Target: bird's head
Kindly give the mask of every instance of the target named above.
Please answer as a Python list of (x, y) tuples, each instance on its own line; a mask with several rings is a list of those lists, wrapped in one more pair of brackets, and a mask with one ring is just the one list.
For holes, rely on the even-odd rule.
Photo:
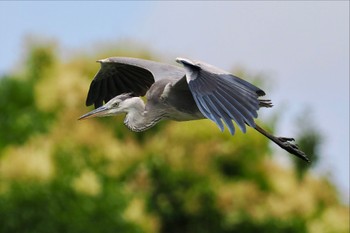
[(78, 120), (79, 120), (96, 117), (101, 117), (112, 116), (117, 115), (123, 113), (127, 113), (131, 111), (140, 107), (144, 107), (143, 101), (138, 97), (134, 97), (129, 93), (127, 94), (122, 94), (115, 97), (110, 100), (104, 105), (81, 116)]

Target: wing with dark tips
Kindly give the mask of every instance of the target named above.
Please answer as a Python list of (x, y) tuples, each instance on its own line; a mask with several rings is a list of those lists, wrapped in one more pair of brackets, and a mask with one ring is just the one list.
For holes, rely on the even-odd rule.
[(132, 93), (136, 96), (144, 96), (153, 83), (158, 80), (164, 78), (181, 78), (186, 74), (183, 68), (157, 62), (137, 58), (115, 57), (104, 59), (99, 61), (101, 64), (101, 68), (95, 76), (90, 86), (86, 101), (87, 106), (94, 104), (96, 108), (103, 105), (103, 102), (107, 102), (114, 97), (123, 93)]
[(210, 65), (203, 63), (186, 60), (180, 63), (184, 65), (186, 72), (186, 79), (190, 90), (199, 109), (203, 115), (215, 122), (223, 132), (225, 123), (232, 135), (235, 133), (235, 128), (232, 121), (235, 121), (236, 123), (243, 132), (246, 132), (246, 124), (254, 128), (255, 124), (254, 119), (258, 116), (257, 111), (260, 106), (259, 96), (265, 95), (265, 92), (252, 84), (235, 76)]

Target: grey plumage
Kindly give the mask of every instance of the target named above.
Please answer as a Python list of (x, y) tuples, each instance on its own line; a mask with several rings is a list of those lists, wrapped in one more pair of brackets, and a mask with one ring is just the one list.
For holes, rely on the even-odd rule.
[[(306, 155), (294, 145), (289, 142), (293, 139), (275, 137), (256, 125), (254, 119), (258, 117), (258, 111), (260, 107), (272, 107), (271, 101), (259, 98), (265, 95), (264, 91), (250, 83), (216, 67), (203, 62), (182, 58), (175, 59), (184, 67), (180, 67), (142, 59), (121, 57), (113, 57), (97, 61), (101, 63), (101, 68), (95, 76), (91, 84), (86, 101), (87, 106), (94, 104), (96, 109), (84, 115), (80, 119), (98, 116), (109, 116), (123, 113), (127, 113), (124, 122), (127, 127), (134, 131), (143, 131), (155, 125), (159, 120), (166, 119), (185, 121), (207, 118), (215, 122), (223, 132), (225, 124), (231, 134), (235, 133), (234, 121), (242, 131), (246, 133), (246, 125), (252, 127), (289, 152), (307, 161)], [(146, 96), (147, 100), (146, 104), (142, 101), (141, 96)]]

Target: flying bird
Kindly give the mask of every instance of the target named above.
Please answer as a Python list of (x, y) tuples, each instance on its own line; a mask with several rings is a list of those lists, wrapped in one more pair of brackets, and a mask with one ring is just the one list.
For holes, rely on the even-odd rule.
[[(297, 145), (293, 143), (294, 139), (285, 137), (277, 137), (266, 131), (256, 124), (255, 120), (258, 116), (257, 110), (262, 107), (273, 107), (270, 100), (259, 98), (265, 95), (264, 91), (252, 84), (223, 70), (204, 62), (185, 58), (176, 58), (176, 62), (182, 65), (182, 67), (137, 58), (125, 57), (111, 57), (98, 61), (101, 65), (90, 86), (86, 101), (87, 106), (94, 104), (95, 110), (83, 115), (78, 119), (110, 116), (125, 114), (124, 124), (131, 130), (137, 132), (146, 130), (157, 124), (160, 120), (166, 119), (178, 121), (187, 121), (207, 118), (216, 123), (222, 132), (226, 126), (233, 136), (236, 130), (233, 121), (245, 134), (247, 126), (253, 128), (290, 153), (308, 162), (309, 160), (303, 151), (299, 149)], [(146, 104), (143, 100), (141, 96), (146, 96)]]

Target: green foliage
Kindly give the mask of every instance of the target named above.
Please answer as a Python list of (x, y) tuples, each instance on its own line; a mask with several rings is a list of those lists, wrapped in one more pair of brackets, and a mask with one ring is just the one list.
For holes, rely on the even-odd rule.
[(306, 222), (299, 218), (291, 219), (286, 220), (288, 221), (283, 221), (277, 218), (274, 218), (268, 219), (263, 222), (257, 222), (249, 216), (244, 216), (246, 217), (242, 218), (240, 222), (232, 227), (232, 228), (225, 232), (229, 233), (230, 232), (234, 233), (235, 232), (250, 232), (273, 233), (302, 233), (307, 232)]
[(38, 109), (35, 103), (34, 94), (32, 83), (27, 80), (23, 80), (12, 77), (2, 77), (0, 80), (0, 91), (1, 95), (0, 102), (0, 123), (1, 127), (0, 136), (0, 152), (7, 144), (22, 144), (31, 136), (37, 133), (46, 132), (52, 119), (53, 114), (43, 112)]
[(0, 91), (1, 95), (0, 102), (0, 124), (2, 129), (0, 133), (0, 152), (7, 144), (23, 144), (29, 137), (39, 133), (47, 132), (48, 128), (54, 118), (54, 112), (46, 112), (39, 109), (36, 102), (35, 89), (36, 82), (43, 78), (48, 73), (45, 71), (52, 69), (54, 61), (54, 55), (52, 46), (35, 46), (30, 48), (30, 50), (27, 61), (27, 70), (24, 74), (17, 76), (8, 76), (0, 77)]
[[(23, 74), (12, 74), (0, 80), (1, 99), (0, 132), (0, 232), (136, 232), (163, 233), (182, 232), (201, 233), (298, 232), (349, 232), (349, 208), (339, 203), (336, 190), (327, 179), (316, 177), (297, 165), (295, 169), (280, 166), (273, 161), (267, 140), (252, 129), (245, 134), (238, 131), (233, 138), (228, 132), (221, 133), (212, 122), (206, 120), (190, 122), (164, 122), (143, 133), (131, 133), (122, 123), (122, 117), (77, 121), (78, 117), (88, 110), (84, 105), (87, 88), (97, 68), (94, 60), (108, 56), (144, 56), (152, 59), (151, 53), (145, 50), (128, 52), (123, 43), (112, 51), (91, 57), (80, 56), (63, 63), (56, 58), (53, 45), (35, 45), (30, 47)], [(301, 131), (298, 142), (310, 155), (317, 154), (317, 149), (322, 141), (317, 130)], [(276, 127), (273, 123), (268, 128)]]
[(214, 184), (205, 176), (201, 176), (194, 174), (187, 170), (175, 170), (163, 161), (154, 156), (152, 156), (148, 165), (152, 187), (149, 193), (148, 204), (149, 211), (154, 212), (159, 216), (162, 223), (160, 231), (165, 233), (178, 232), (209, 232), (225, 233), (234, 232), (293, 232), (306, 232), (306, 224), (305, 220), (297, 218), (294, 219), (282, 220), (273, 217), (261, 222), (255, 220), (244, 210), (240, 210), (240, 220), (236, 223), (230, 224), (224, 222), (225, 217), (216, 202), (217, 198), (215, 190), (213, 190)]
[(149, 173), (150, 179), (152, 183), (152, 187), (149, 193), (148, 204), (148, 210), (159, 216), (162, 223), (160, 232), (166, 232), (170, 233), (174, 232), (189, 232), (220, 232), (220, 221), (222, 217), (220, 212), (215, 204), (215, 193), (212, 189), (206, 177), (202, 177), (187, 170), (176, 170), (172, 168), (168, 164), (154, 156), (148, 163)]
[(305, 111), (299, 119), (297, 119), (298, 128), (300, 129), (299, 134), (300, 136), (297, 138), (298, 144), (304, 151), (308, 156), (313, 163), (308, 165), (299, 161), (294, 161), (295, 166), (299, 179), (302, 179), (307, 170), (312, 166), (314, 166), (318, 163), (320, 155), (320, 148), (319, 148), (322, 143), (323, 138), (321, 134), (316, 131), (315, 127), (312, 123), (312, 118), (309, 111), (305, 110)]
[(111, 181), (104, 181), (102, 193), (96, 196), (83, 195), (75, 191), (60, 180), (55, 180), (47, 184), (14, 184), (11, 189), (11, 192), (4, 194), (0, 199), (0, 213), (2, 224), (0, 224), (0, 232), (31, 232), (35, 233), (40, 232), (49, 232), (53, 233), (58, 232), (76, 233), (81, 232), (93, 233), (98, 232), (141, 232), (140, 228), (134, 224), (124, 220), (122, 214), (126, 207), (127, 201), (127, 197), (122, 194), (120, 185), (117, 185)]
[(51, 70), (56, 60), (54, 50), (54, 45), (50, 44), (42, 45), (43, 44), (32, 43), (29, 47), (29, 55), (27, 60), (26, 61), (27, 72), (26, 72), (28, 76), (27, 78), (32, 82), (34, 82), (38, 81), (43, 78), (47, 74), (46, 71)]

